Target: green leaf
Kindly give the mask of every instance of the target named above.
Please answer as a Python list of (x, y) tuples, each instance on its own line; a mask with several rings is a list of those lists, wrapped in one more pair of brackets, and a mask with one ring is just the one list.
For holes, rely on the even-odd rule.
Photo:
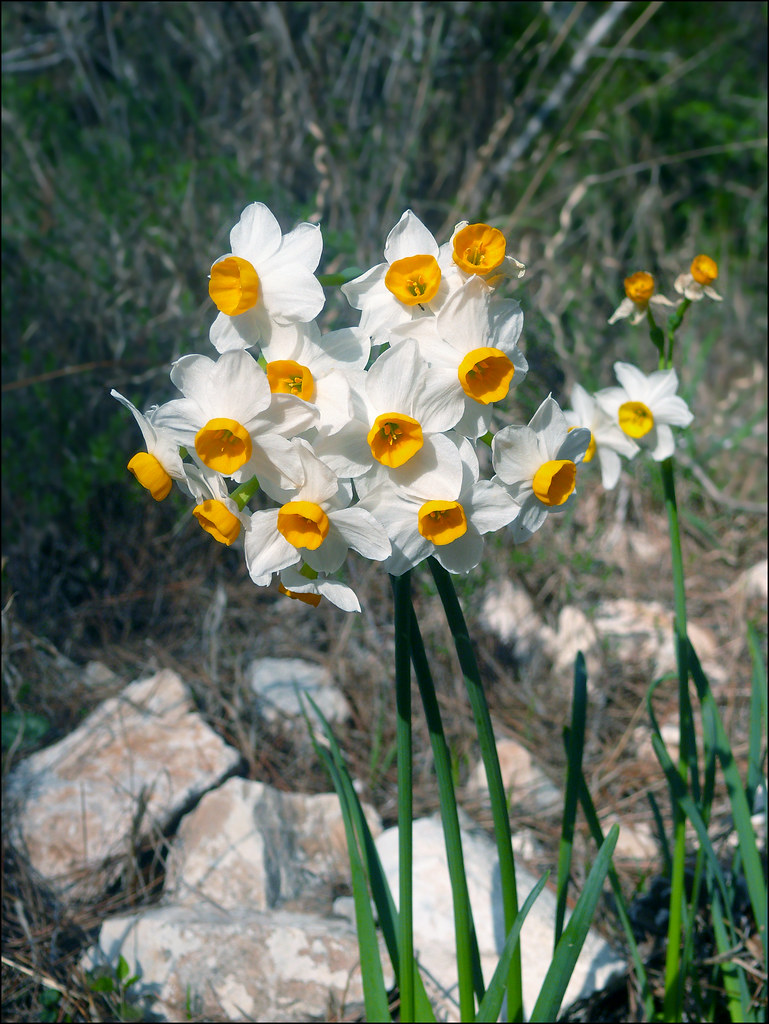
[(582, 776), (582, 761), (586, 720), (587, 696), (587, 679), (585, 659), (583, 653), (578, 651), (574, 671), (574, 692), (572, 710), (572, 722), (567, 753), (567, 769), (561, 837), (559, 847), (557, 886), (557, 899), (554, 940), (556, 946), (562, 933), (565, 914), (575, 823), (578, 801), (579, 783)]
[(43, 988), (40, 994), (40, 1002), (47, 1008), (57, 1008), (61, 1000), (62, 994), (58, 989)]
[[(310, 729), (316, 751), (331, 774), (330, 761), (335, 767), (338, 773), (332, 777), (336, 786), (337, 779), (343, 788), (348, 805), (354, 813), (357, 833), (362, 838), (367, 870), (373, 898), (382, 931), (395, 975), (399, 978), (400, 964), (400, 953), (398, 945), (398, 914), (364, 813), (343, 760), (342, 754), (328, 722), (308, 695), (309, 702), (314, 706), (329, 745), (330, 752), (316, 743)], [(417, 971), (415, 997), (417, 1020), (435, 1022), (435, 1017), (420, 975)], [(305, 711), (305, 720), (310, 724)]]
[(29, 712), (6, 712), (0, 720), (0, 730), (2, 750), (8, 750), (21, 734), (21, 738), (17, 741), (23, 746), (28, 746), (38, 742), (47, 734), (51, 727), (48, 719), (41, 715)]
[[(331, 777), (340, 802), (350, 862), (352, 882), (366, 1016), (369, 1021), (391, 1021), (379, 949), (378, 939), (369, 897), (367, 878), (355, 833), (348, 793), (335, 758), (317, 742), (309, 717), (305, 714), (312, 742), (317, 754), (324, 762)], [(306, 696), (325, 728), (328, 724), (312, 698)], [(329, 727), (327, 734), (330, 744), (337, 745)]]
[(549, 871), (539, 879), (525, 901), (505, 942), (501, 956), (485, 994), (481, 1002), (475, 1019), (479, 1022), (494, 1022), (498, 1020), (504, 997), (512, 958), (519, 940), (522, 927), (528, 913), (544, 887), (549, 876)]
[(114, 977), (104, 974), (97, 977), (92, 977), (89, 981), (89, 988), (94, 993), (110, 993), (114, 992), (116, 987)]
[(767, 732), (767, 675), (758, 635), (753, 624), (748, 625), (748, 643), (753, 665), (749, 733), (749, 744), (747, 794), (748, 801), (751, 811), (755, 810), (755, 799), (758, 788), (763, 785), (762, 756), (763, 740)]
[(693, 647), (689, 641), (689, 661), (693, 678), (703, 710), (707, 708), (712, 715), (716, 732), (716, 748), (727, 788), (752, 909), (763, 946), (765, 959), (767, 955), (767, 889), (745, 789), (736, 764), (728, 737), (722, 723), (712, 691)]
[(128, 976), (130, 972), (130, 968), (128, 963), (121, 953), (119, 956), (115, 973), (118, 981), (123, 982)]
[(584, 943), (602, 891), (603, 884), (611, 864), (611, 859), (619, 833), (619, 827), (616, 823), (611, 829), (595, 860), (580, 896), (558, 944), (530, 1018), (532, 1022), (548, 1022), (555, 1021), (578, 957)]

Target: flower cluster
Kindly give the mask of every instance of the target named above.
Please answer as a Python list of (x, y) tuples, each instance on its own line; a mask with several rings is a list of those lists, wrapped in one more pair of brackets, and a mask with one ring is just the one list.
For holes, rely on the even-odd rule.
[[(312, 604), (324, 597), (344, 610), (360, 610), (355, 592), (335, 577), (351, 548), (398, 576), (431, 554), (452, 573), (467, 573), (481, 561), (484, 534), (509, 526), (517, 543), (531, 536), (551, 513), (563, 512), (574, 500), (578, 464), (598, 450), (607, 487), (616, 482), (620, 455), (633, 456), (640, 438), (650, 436), (656, 459), (672, 445), (669, 425), (685, 419), (671, 379), (646, 378), (633, 368), (618, 363), (621, 386), (592, 399), (575, 390), (574, 411), (567, 416), (549, 396), (526, 426), (508, 426), (490, 435), (494, 407), (525, 379), (528, 366), (518, 346), (524, 319), (518, 303), (499, 294), (500, 283), (523, 274), (524, 266), (507, 253), (505, 236), (489, 225), (461, 223), (442, 246), (410, 209), (405, 212), (386, 239), (383, 262), (342, 287), (351, 306), (360, 312), (359, 325), (323, 334), (316, 320), (324, 305), (324, 290), (316, 275), (322, 248), (320, 227), (305, 222), (285, 235), (264, 203), (248, 205), (230, 235), (231, 252), (214, 261), (208, 291), (219, 312), (208, 336), (217, 356), (187, 355), (174, 362), (170, 377), (181, 396), (142, 413), (115, 390), (111, 394), (133, 413), (147, 448), (133, 457), (127, 467), (157, 501), (167, 496), (174, 482), (193, 502), (192, 512), (202, 528), (222, 544), (242, 546), (249, 575), (258, 587), (277, 581), (281, 592)], [(474, 441), (490, 441), (493, 477), (484, 480)], [(261, 491), (260, 509), (247, 508), (257, 491)]]
[[(678, 379), (674, 368), (659, 369), (648, 376), (630, 363), (616, 362), (614, 368), (619, 387), (606, 388), (591, 396), (578, 383), (572, 390), (572, 408), (564, 412), (571, 427), (585, 427), (591, 431), (591, 441), (582, 462), (589, 463), (597, 454), (600, 464), (603, 488), (612, 490), (619, 480), (622, 456), (631, 459), (644, 447), (655, 461), (661, 461), (673, 455), (675, 445), (672, 426), (687, 427), (694, 418), (685, 401), (677, 395)], [(683, 298), (678, 304), (657, 293), (655, 278), (646, 271), (637, 271), (624, 280), (626, 296), (608, 320), (610, 324), (629, 317), (633, 326), (648, 318), (653, 330), (661, 334), (654, 321), (650, 306), (678, 307), (679, 324), (684, 306), (705, 296), (717, 300), (721, 298), (710, 286), (719, 274), (717, 264), (709, 256), (701, 254), (694, 259), (689, 272), (677, 277), (673, 287)]]

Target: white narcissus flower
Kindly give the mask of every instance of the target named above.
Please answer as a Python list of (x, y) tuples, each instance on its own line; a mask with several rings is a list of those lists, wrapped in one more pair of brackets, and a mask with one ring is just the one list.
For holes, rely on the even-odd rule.
[(355, 418), (330, 438), (321, 433), (314, 441), (315, 452), (341, 477), (354, 478), (359, 495), (391, 476), (396, 483), (439, 463), (433, 442), (436, 436), (453, 427), (463, 413), (463, 401), (456, 393), (456, 375), (449, 370), (430, 367), (420, 355), (416, 340), (408, 339), (381, 354), (353, 390)]
[(158, 408), (154, 421), (169, 431), (179, 444), (195, 454), (196, 458), (210, 469), (241, 483), (256, 475), (263, 486), (294, 486), (302, 481), (300, 460), (286, 435), (293, 436), (317, 422), (317, 409), (290, 395), (272, 395), (266, 375), (251, 354), (243, 349), (224, 353), (216, 361), (200, 355), (184, 356), (173, 364), (171, 380), (185, 397), (173, 400)]
[(391, 549), (385, 531), (367, 511), (358, 507), (349, 508), (353, 491), (315, 456), (308, 442), (298, 438), (293, 444), (302, 465), (304, 482), (300, 488), (274, 497), (280, 501), (287, 498), (279, 508), (254, 512), (250, 517), (249, 528), (244, 540), (247, 568), (252, 579), (258, 586), (268, 585), (273, 574), (302, 561), (318, 573), (333, 573), (341, 566), (350, 547), (371, 560), (379, 561), (389, 556)]
[(572, 504), (575, 496), (577, 463), (583, 459), (590, 442), (590, 431), (584, 428), (569, 429), (565, 416), (553, 398), (549, 396), (540, 406), (527, 426), (509, 426), (499, 431), (492, 441), (492, 460), (496, 475), (494, 479), (502, 483), (522, 508), (511, 526), (514, 543), (522, 543), (540, 528), (549, 513), (562, 512)]
[(674, 302), (661, 295), (655, 294), (656, 283), (653, 276), (645, 271), (639, 271), (624, 279), (625, 297), (609, 319), (607, 323), (612, 324), (621, 319), (630, 318), (632, 325), (637, 325), (646, 317), (649, 304), (670, 307), (676, 306)]
[(342, 582), (324, 574), (309, 570), (309, 576), (304, 574), (308, 567), (304, 567), (304, 571), (293, 566), (280, 571), (279, 590), (285, 595), (316, 607), (323, 597), (342, 610), (360, 612), (360, 603), (354, 591)]
[(210, 340), (218, 352), (247, 348), (260, 340), (272, 321), (281, 324), (311, 321), (321, 312), (325, 301), (322, 287), (314, 274), (322, 253), (322, 239), (319, 226), (303, 222), (284, 236), (275, 217), (263, 203), (253, 203), (246, 207), (230, 235), (231, 252), (215, 261), (211, 269), (209, 293), (220, 312), (210, 329)]
[(271, 327), (268, 337), (261, 345), (262, 356), (266, 362), (266, 372), (272, 393), (292, 394), (315, 406), (319, 416), (317, 427), (329, 435), (334, 433), (351, 420), (353, 413), (350, 385), (351, 377), (364, 370), (370, 354), (370, 338), (359, 328), (344, 328), (322, 336), (317, 323)]
[(597, 452), (601, 470), (603, 487), (607, 490), (612, 490), (618, 482), (621, 470), (621, 455), (632, 460), (639, 450), (638, 445), (620, 429), (619, 425), (600, 406), (595, 398), (590, 396), (579, 384), (575, 384), (571, 394), (572, 409), (563, 411), (570, 428), (581, 427), (589, 429), (591, 433), (591, 439), (582, 463), (589, 463)]
[(718, 265), (711, 257), (701, 253), (692, 262), (689, 273), (680, 274), (674, 283), (674, 287), (676, 291), (690, 301), (699, 301), (705, 296), (717, 301), (722, 301), (722, 297), (710, 286), (718, 278)]
[(675, 443), (671, 426), (687, 427), (694, 418), (683, 398), (676, 395), (678, 380), (676, 372), (672, 369), (655, 371), (647, 376), (641, 370), (629, 363), (616, 362), (613, 367), (621, 387), (604, 389), (596, 394), (596, 401), (626, 435), (649, 450), (654, 461), (662, 461), (673, 454)]
[(203, 467), (191, 465), (186, 467), (186, 479), (181, 486), (197, 501), (192, 513), (201, 527), (219, 542), (229, 546), (239, 539), (243, 531), (249, 527), (250, 513), (243, 511), (235, 500), (230, 496), (223, 477)]
[[(368, 493), (358, 506), (367, 508), (386, 529), (392, 545), (392, 554), (383, 567), (393, 575), (401, 575), (432, 554), (450, 573), (468, 573), (480, 562), (483, 549), (483, 534), (508, 525), (518, 512), (519, 506), (501, 486), (490, 481), (479, 480), (479, 464), (474, 450), (467, 438), (457, 438), (456, 444), (448, 435), (435, 438), (440, 459), (437, 466), (412, 478), (406, 486), (397, 486), (388, 481)], [(458, 448), (461, 462), (446, 457), (451, 447)]]
[(398, 343), (398, 335), (409, 331), (419, 344), (419, 351), (434, 370), (440, 368), (451, 371), (455, 396), (463, 405), (463, 415), (454, 429), (473, 440), (489, 430), (494, 403), (504, 400), (511, 388), (518, 386), (526, 376), (528, 364), (517, 345), (523, 326), (523, 314), (516, 300), (504, 300), (492, 305), (493, 290), (478, 276), (470, 279), (449, 298), (434, 318), (422, 320), (393, 332), (391, 339), (394, 348)]
[(384, 252), (386, 262), (377, 265), (359, 277), (342, 286), (342, 291), (354, 308), (361, 310), (360, 328), (381, 341), (386, 341), (389, 328), (423, 317), (432, 315), (449, 293), (438, 262), (439, 247), (434, 237), (416, 215), (410, 209), (405, 211), (399, 221), (387, 236)]
[(490, 225), (483, 223), (470, 224), (465, 220), (456, 225), (450, 241), (441, 247), (439, 261), (452, 293), (458, 287), (473, 276), (480, 276), (493, 288), (508, 278), (521, 278), (525, 272), (525, 265), (506, 253), (507, 244), (503, 233)]
[(131, 458), (127, 467), (143, 487), (148, 490), (154, 499), (158, 501), (163, 500), (171, 492), (173, 479), (183, 481), (185, 477), (185, 468), (179, 450), (179, 445), (169, 431), (153, 424), (152, 419), (156, 409), (149, 410), (147, 415), (143, 414), (128, 400), (113, 388), (109, 394), (131, 411), (141, 431), (146, 447), (146, 452), (139, 452)]

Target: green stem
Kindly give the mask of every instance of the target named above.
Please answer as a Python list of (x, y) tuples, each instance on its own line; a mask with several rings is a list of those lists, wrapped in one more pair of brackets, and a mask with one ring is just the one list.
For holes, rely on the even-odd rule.
[(660, 368), (671, 368), (673, 364), (673, 356), (675, 341), (675, 333), (681, 325), (685, 314), (691, 304), (691, 300), (684, 298), (675, 311), (670, 317), (668, 321), (668, 349), (666, 359), (663, 352), (661, 358)]
[(398, 793), (399, 877), (399, 938), (400, 974), (398, 979), (400, 994), (400, 1020), (408, 1024), (415, 1020), (415, 995), (413, 934), (412, 865), (413, 861), (412, 820), (413, 815), (411, 693), (411, 647), (410, 640), (411, 622), (410, 571), (399, 577), (391, 577), (394, 596), (395, 670), (397, 724), (396, 728)]
[[(662, 461), (660, 466), (670, 534), (675, 616), (675, 640), (678, 675), (680, 736), (678, 773), (686, 786), (691, 765), (693, 788), (698, 790), (696, 762), (696, 748), (692, 749), (694, 732), (691, 703), (689, 698), (688, 681), (689, 677), (686, 604), (683, 560), (675, 488), (673, 458)], [(665, 972), (664, 1017), (670, 1021), (681, 1021), (684, 969), (681, 961), (682, 925), (686, 899), (685, 886), (685, 815), (675, 799), (673, 805), (673, 849), (669, 922)]]
[[(499, 862), (502, 897), (506, 936), (510, 933), (518, 914), (517, 887), (507, 802), (503, 785), (492, 724), (475, 656), (461, 609), (450, 574), (431, 556), (428, 560), (452, 634), (471, 705), (489, 789)], [(512, 959), (507, 988), (507, 1012), (509, 1021), (523, 1020), (521, 957), (519, 945)]]
[(460, 1016), (461, 1021), (472, 1021), (475, 1017), (473, 994), (475, 989), (480, 1004), (485, 992), (478, 948), (466, 878), (457, 806), (452, 776), (450, 753), (446, 740), (434, 684), (415, 612), (412, 606), (411, 629), (411, 654), (430, 736), (439, 791), (441, 814), (453, 900), (459, 992)]
[(255, 475), (250, 480), (239, 485), (230, 495), (231, 499), (235, 501), (241, 511), (242, 511), (259, 488), (259, 481)]

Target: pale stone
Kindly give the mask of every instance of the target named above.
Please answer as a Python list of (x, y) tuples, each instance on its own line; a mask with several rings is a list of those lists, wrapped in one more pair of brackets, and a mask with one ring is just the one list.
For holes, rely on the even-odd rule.
[(768, 564), (765, 558), (740, 574), (733, 586), (737, 593), (749, 600), (757, 600), (766, 605), (769, 586), (767, 577), (768, 569)]
[(587, 675), (587, 690), (591, 697), (603, 692), (599, 685), (603, 671), (600, 653), (600, 642), (595, 628), (582, 610), (574, 606), (567, 605), (560, 611), (551, 650), (554, 669), (569, 685), (573, 686), (575, 662), (579, 651), (584, 655)]
[[(676, 672), (676, 661), (672, 611), (658, 602), (643, 602), (625, 598), (599, 602), (593, 623), (599, 636), (608, 643), (617, 657), (625, 663), (638, 665), (653, 678)], [(724, 683), (727, 677), (724, 667), (719, 662), (718, 646), (711, 631), (693, 621), (687, 624), (688, 635), (706, 673), (714, 684)]]
[(505, 579), (488, 587), (482, 603), (481, 620), (486, 628), (497, 636), (504, 642), (512, 645), (515, 657), (523, 661), (529, 660), (541, 651), (542, 643), (541, 635), (544, 624), (527, 592), (523, 588), (515, 586), (510, 580)]
[[(233, 777), (220, 787), (204, 796), (196, 808), (182, 820), (169, 854), (164, 892), (172, 902), (195, 904), (204, 899), (225, 910), (243, 907), (262, 910), (305, 898), (326, 899), (330, 908), (332, 886), (349, 883), (350, 871), (343, 819), (338, 797), (333, 793), (312, 795), (282, 792), (262, 783)], [(373, 835), (381, 833), (381, 822), (373, 808), (363, 807)]]
[[(502, 738), (497, 740), (497, 750), (503, 785), (510, 805), (522, 805), (533, 812), (553, 810), (561, 805), (562, 801), (560, 792), (525, 747), (513, 738)], [(480, 760), (470, 773), (467, 783), (467, 792), (469, 796), (483, 796), (488, 800), (488, 791), (485, 768)]]
[[(457, 973), (452, 900), (442, 827), (438, 818), (415, 820), (413, 827), (413, 895), (414, 941), (418, 960), (449, 996), (441, 1008), (448, 1020), (459, 1021), (457, 1001)], [(488, 983), (504, 945), (504, 922), (496, 846), (486, 835), (462, 833), (462, 841), (466, 875), (484, 976)], [(547, 886), (535, 902), (524, 923), (521, 938), (524, 1010), (528, 1017), (533, 1007), (552, 959), (556, 897)], [(626, 969), (627, 965), (596, 932), (590, 929), (564, 997), (564, 1007), (604, 987), (612, 977)], [(398, 903), (398, 829), (392, 828), (380, 834), (376, 844), (394, 899)], [(516, 874), (519, 906), (538, 880), (517, 863)]]
[(196, 711), (185, 686), (174, 672), (167, 670), (128, 686), (117, 696), (104, 701), (71, 735), (26, 759), (9, 776), (6, 793), (9, 802), (12, 840), (42, 877), (58, 894), (79, 899), (94, 898), (119, 876), (134, 843), (165, 828), (172, 817), (231, 771), (239, 763), (239, 754), (212, 731)]
[(615, 861), (631, 861), (638, 865), (649, 864), (656, 861), (660, 853), (659, 843), (649, 824), (642, 822), (629, 824), (614, 816), (601, 823), (605, 834), (616, 821), (620, 825), (620, 829), (613, 857)]
[[(330, 723), (341, 722), (348, 718), (351, 712), (348, 702), (339, 688), (335, 686), (328, 671), (318, 664), (300, 659), (261, 658), (252, 662), (247, 672), (250, 685), (258, 700), (260, 710), (267, 721), (273, 722), (286, 717), (298, 717), (302, 715), (301, 697), (307, 695), (315, 702), (322, 713)], [(314, 715), (310, 704), (305, 701), (304, 705), (308, 713)]]
[[(159, 906), (132, 916), (115, 917), (102, 924), (98, 945), (87, 953), (82, 965), (87, 968), (106, 962), (114, 966), (121, 954), (140, 979), (130, 991), (159, 1017), (171, 1021), (188, 1020), (188, 1007), (198, 1019), (216, 1019), (290, 1022), (341, 1019), (343, 1013), (361, 1013), (363, 996), (356, 931), (349, 921), (284, 910), (257, 911), (246, 908), (224, 911), (201, 902), (196, 906)], [(385, 977), (392, 984), (392, 974)]]

